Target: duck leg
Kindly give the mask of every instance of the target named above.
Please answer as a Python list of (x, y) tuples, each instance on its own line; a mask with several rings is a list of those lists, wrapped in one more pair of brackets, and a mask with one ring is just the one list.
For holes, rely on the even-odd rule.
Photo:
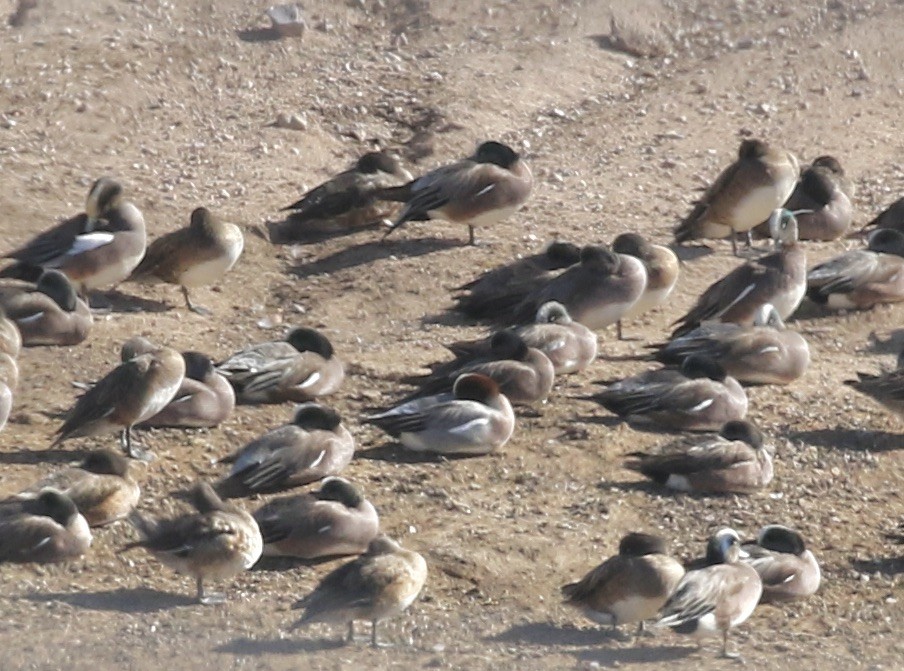
[(732, 251), (733, 255), (737, 257), (738, 255), (737, 242), (736, 238), (738, 234), (732, 229), (731, 237)]
[(354, 642), (354, 620), (350, 620), (348, 624), (348, 629), (346, 639), (346, 643), (350, 644)]
[(149, 462), (153, 460), (153, 455), (149, 452), (132, 443), (131, 427), (127, 427), (122, 430), (120, 438), (121, 447), (127, 456), (140, 461)]
[(190, 299), (188, 290), (185, 286), (181, 286), (181, 290), (187, 307), (190, 311), (203, 316), (208, 316), (212, 314), (210, 310), (203, 306), (193, 304)]
[(469, 232), (469, 245), (471, 246), (475, 246), (476, 242), (475, 241), (475, 230), (473, 225), (472, 224), (468, 224)]
[(727, 628), (723, 633), (722, 657), (729, 659), (736, 659), (740, 658), (740, 654), (737, 652), (728, 652), (728, 637), (729, 631)]
[(383, 648), (392, 647), (392, 643), (384, 642), (379, 641), (377, 634), (377, 620), (372, 620), (371, 643), (371, 648)]
[(206, 593), (203, 586), (203, 578), (198, 577), (196, 582), (197, 590), (197, 598), (200, 604), (205, 605), (217, 605), (225, 602), (225, 595), (222, 593)]
[(617, 339), (620, 341), (624, 339), (623, 334), (622, 322), (623, 321), (619, 320), (616, 322), (617, 332)]

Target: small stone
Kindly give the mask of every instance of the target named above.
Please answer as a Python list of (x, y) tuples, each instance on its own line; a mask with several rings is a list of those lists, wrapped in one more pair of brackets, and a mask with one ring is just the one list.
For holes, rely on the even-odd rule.
[(273, 29), (280, 37), (302, 37), (306, 29), (306, 24), (301, 13), (301, 7), (295, 4), (273, 5), (265, 11), (271, 21)]

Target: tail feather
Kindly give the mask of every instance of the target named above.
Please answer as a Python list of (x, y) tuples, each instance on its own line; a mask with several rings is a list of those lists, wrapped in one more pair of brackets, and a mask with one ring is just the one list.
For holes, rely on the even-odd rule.
[(15, 279), (33, 283), (37, 282), (43, 272), (43, 267), (22, 262), (17, 262), (0, 270), (0, 278)]
[(117, 550), (115, 554), (120, 554), (139, 547), (144, 547), (148, 538), (152, 537), (156, 533), (158, 526), (157, 520), (149, 516), (144, 515), (137, 510), (133, 510), (126, 519), (139, 533), (142, 539), (128, 543)]
[(396, 202), (406, 202), (411, 199), (413, 181), (400, 186), (388, 187), (379, 190), (375, 192), (374, 197), (378, 200), (382, 200)]

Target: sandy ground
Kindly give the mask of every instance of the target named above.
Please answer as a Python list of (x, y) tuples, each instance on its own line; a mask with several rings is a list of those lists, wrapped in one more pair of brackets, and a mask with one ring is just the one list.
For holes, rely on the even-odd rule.
[[(0, 492), (11, 492), (106, 440), (87, 440), (47, 452), (57, 417), (76, 397), (70, 381), (96, 378), (114, 364), (120, 342), (136, 333), (219, 358), (247, 343), (279, 337), (290, 323), (324, 328), (351, 372), (335, 403), (359, 441), (361, 454), (345, 471), (379, 508), (386, 531), (426, 555), (429, 583), (410, 613), (383, 628), (394, 648), (338, 647), (338, 631), (317, 627), (289, 634), (290, 605), (334, 565), (269, 564), (228, 584), (229, 603), (208, 609), (191, 603), (192, 585), (141, 553), (120, 557), (114, 551), (134, 535), (125, 523), (100, 531), (88, 556), (64, 567), (4, 566), (0, 572), (0, 665), (3, 669), (576, 668), (731, 668), (735, 664), (668, 632), (630, 647), (561, 606), (557, 589), (615, 551), (620, 535), (631, 529), (659, 530), (681, 557), (698, 556), (709, 533), (726, 524), (752, 534), (762, 523), (781, 522), (801, 529), (824, 566), (824, 587), (806, 603), (760, 608), (733, 638), (750, 667), (903, 668), (902, 551), (883, 536), (904, 516), (901, 423), (840, 383), (856, 372), (893, 364), (896, 349), (869, 341), (901, 326), (899, 306), (840, 316), (807, 311), (793, 323), (809, 340), (815, 362), (804, 378), (788, 388), (753, 388), (750, 415), (777, 445), (776, 479), (764, 494), (747, 497), (673, 497), (650, 489), (621, 467), (623, 454), (664, 440), (619, 424), (584, 397), (596, 379), (627, 375), (649, 365), (630, 358), (663, 336), (704, 287), (735, 264), (727, 243), (713, 243), (714, 254), (687, 264), (673, 305), (627, 326), (628, 342), (602, 332), (600, 358), (587, 373), (562, 380), (538, 415), (520, 417), (513, 440), (493, 457), (452, 461), (416, 459), (358, 420), (365, 408), (391, 402), (400, 392), (396, 378), (442, 356), (441, 344), (483, 331), (447, 313), (451, 286), (557, 238), (592, 244), (633, 229), (665, 242), (699, 189), (732, 159), (741, 136), (753, 135), (784, 145), (806, 161), (826, 152), (838, 156), (857, 186), (856, 219), (861, 224), (904, 192), (904, 137), (900, 130), (904, 83), (904, 4), (890, 0), (783, 3), (638, 0), (627, 9), (609, 0), (306, 2), (308, 30), (302, 39), (267, 40), (261, 6), (231, 0), (212, 2), (40, 0), (21, 27), (0, 27), (0, 230), (5, 251), (82, 206), (87, 188), (97, 175), (115, 175), (145, 214), (151, 237), (183, 225), (198, 204), (246, 227), (246, 253), (219, 288), (196, 295), (216, 316), (206, 319), (184, 311), (177, 288), (121, 287), (143, 310), (101, 316), (87, 342), (76, 348), (26, 350), (14, 416), (0, 438)], [(416, 173), (470, 152), (478, 141), (496, 137), (522, 150), (537, 180), (524, 211), (480, 235), (486, 245), (466, 247), (464, 226), (413, 224), (384, 246), (373, 231), (308, 246), (274, 247), (253, 233), (280, 208), (376, 144), (405, 150), (416, 132), (428, 136), (434, 152), (409, 167)], [(174, 510), (171, 492), (221, 471), (210, 462), (289, 417), (287, 407), (242, 408), (222, 427), (209, 431), (153, 431), (140, 437), (160, 457), (140, 475), (147, 509)], [(806, 246), (813, 262), (859, 243), (841, 241)], [(280, 112), (304, 116), (305, 131), (272, 127)]]

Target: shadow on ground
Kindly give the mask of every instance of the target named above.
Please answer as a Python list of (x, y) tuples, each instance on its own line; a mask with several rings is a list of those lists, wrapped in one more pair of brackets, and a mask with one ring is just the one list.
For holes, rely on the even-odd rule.
[(800, 441), (806, 444), (824, 448), (841, 449), (858, 451), (883, 452), (901, 449), (902, 445), (902, 438), (901, 434), (879, 431), (875, 431), (839, 427), (832, 429), (819, 429), (795, 432), (789, 433), (787, 437), (793, 441)]
[(622, 647), (632, 637), (626, 632), (607, 630), (581, 629), (571, 626), (562, 627), (548, 623), (531, 623), (514, 626), (508, 630), (488, 639), (497, 642), (526, 645), (587, 647), (593, 649), (577, 652), (577, 658), (584, 662), (595, 662), (602, 666), (615, 666), (628, 663), (668, 662), (684, 658), (696, 651), (695, 647), (681, 646), (657, 645), (651, 642), (641, 642), (638, 646)]
[(141, 587), (143, 588), (122, 588), (108, 591), (65, 593), (45, 593), (29, 595), (24, 598), (40, 603), (61, 602), (75, 607), (89, 610), (110, 611), (125, 613), (145, 614), (169, 610), (174, 608), (192, 606), (200, 606), (195, 598), (182, 594), (174, 594)]
[(371, 263), (377, 260), (395, 257), (414, 258), (443, 250), (461, 247), (463, 243), (459, 241), (434, 238), (424, 238), (389, 242), (371, 241), (340, 250), (321, 259), (297, 265), (290, 269), (291, 273), (301, 278), (322, 274), (327, 274)]

